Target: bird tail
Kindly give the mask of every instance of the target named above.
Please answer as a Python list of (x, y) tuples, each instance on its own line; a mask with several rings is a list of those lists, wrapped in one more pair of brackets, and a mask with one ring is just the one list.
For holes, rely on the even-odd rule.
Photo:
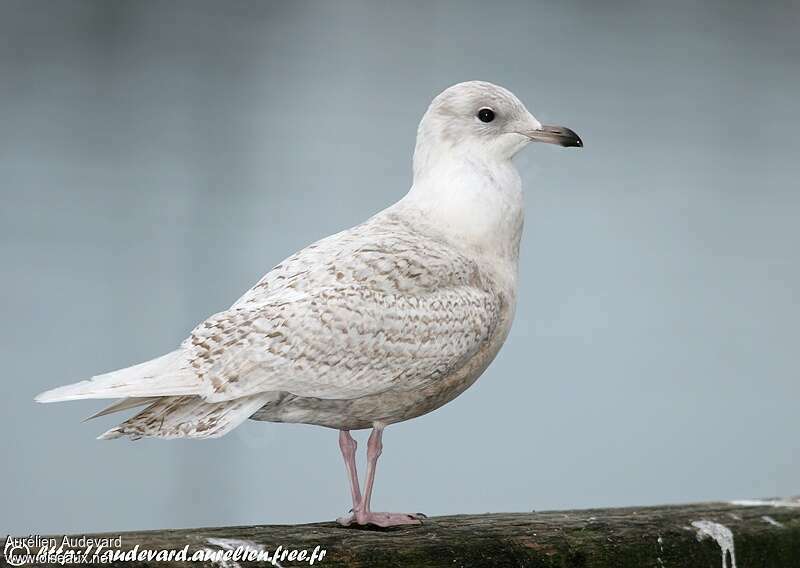
[(155, 397), (196, 394), (201, 387), (195, 373), (188, 369), (183, 354), (179, 349), (158, 358), (130, 367), (94, 377), (80, 382), (56, 388), (39, 394), (34, 400), (44, 403), (84, 399), (136, 397)]
[(208, 402), (197, 396), (170, 396), (161, 398), (136, 415), (121, 424), (101, 435), (98, 439), (113, 439), (127, 436), (132, 439), (138, 439), (144, 437), (171, 438), (215, 438), (226, 434), (246, 420), (271, 399), (275, 398), (275, 393), (267, 392), (222, 402)]

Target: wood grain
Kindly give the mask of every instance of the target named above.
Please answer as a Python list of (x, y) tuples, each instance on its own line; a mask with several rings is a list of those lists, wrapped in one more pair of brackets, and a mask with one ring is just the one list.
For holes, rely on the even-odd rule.
[[(379, 568), (384, 567), (534, 567), (621, 568), (730, 567), (747, 568), (759, 567), (800, 568), (800, 498), (754, 501), (743, 504), (709, 503), (686, 505), (551, 512), (509, 513), (447, 516), (427, 519), (421, 527), (390, 529), (346, 529), (330, 523), (165, 530), (122, 533), (122, 549), (180, 549), (188, 545), (190, 554), (201, 549), (219, 550), (245, 543), (252, 548), (265, 547), (271, 554), (279, 545), (286, 549), (325, 550), (325, 557), (314, 566)], [(724, 542), (718, 542), (699, 527), (720, 527), (731, 532), (733, 546), (723, 561)], [(235, 560), (194, 562), (189, 565), (234, 568), (269, 564)], [(187, 566), (182, 562), (142, 561), (114, 563), (120, 566), (158, 567)], [(277, 562), (281, 566), (309, 566), (308, 562), (290, 561), (285, 557)]]

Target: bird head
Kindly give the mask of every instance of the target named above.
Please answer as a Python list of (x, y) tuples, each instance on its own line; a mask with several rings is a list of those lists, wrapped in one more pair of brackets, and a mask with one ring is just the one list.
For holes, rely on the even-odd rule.
[(451, 86), (438, 95), (431, 103), (419, 125), (414, 160), (414, 175), (433, 166), (441, 158), (455, 156), (486, 161), (509, 161), (518, 151), (531, 142), (540, 142), (569, 147), (582, 147), (583, 143), (575, 132), (563, 126), (543, 125), (532, 115), (515, 95), (503, 87), (482, 81), (468, 81)]

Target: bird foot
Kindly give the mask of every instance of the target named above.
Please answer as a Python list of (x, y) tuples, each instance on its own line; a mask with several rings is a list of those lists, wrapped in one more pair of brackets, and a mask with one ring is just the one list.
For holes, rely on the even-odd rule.
[(421, 519), (427, 518), (423, 513), (399, 513), (377, 512), (355, 512), (336, 520), (341, 526), (348, 526), (357, 525), (362, 526), (371, 525), (384, 528), (388, 527), (408, 525), (422, 525)]

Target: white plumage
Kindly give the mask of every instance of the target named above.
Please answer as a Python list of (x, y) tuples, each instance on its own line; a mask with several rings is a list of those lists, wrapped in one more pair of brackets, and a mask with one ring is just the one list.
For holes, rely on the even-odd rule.
[[(511, 327), (516, 300), (519, 247), (523, 221), (522, 183), (510, 159), (531, 140), (580, 147), (582, 141), (569, 129), (541, 125), (511, 92), (490, 83), (473, 81), (452, 86), (434, 99), (420, 123), (414, 155), (414, 185), (403, 199), (360, 225), (312, 244), (276, 266), (227, 310), (211, 316), (195, 328), (178, 349), (151, 361), (46, 392), (36, 398), (41, 402), (97, 398), (121, 398), (95, 417), (144, 405), (145, 409), (100, 437), (104, 439), (122, 437), (201, 438), (222, 436), (248, 418), (277, 422), (299, 422), (337, 428), (352, 491), (353, 513), (339, 522), (387, 526), (419, 523), (419, 515), (371, 512), (370, 499), (384, 426), (432, 411), (459, 395), (480, 376), (500, 349)], [(361, 495), (354, 456), (357, 447), (348, 430), (370, 428), (366, 489)]]
[(37, 397), (39, 403), (100, 397), (122, 399), (94, 416), (146, 405), (142, 411), (101, 437), (210, 437), (223, 435), (248, 418), (281, 422), (305, 422), (344, 430), (382, 426), (427, 413), (457, 396), (477, 379), (499, 350), (510, 329), (516, 300), (518, 253), (523, 221), (522, 185), (510, 158), (531, 140), (580, 147), (580, 138), (567, 128), (542, 126), (509, 91), (488, 83), (473, 81), (453, 86), (434, 99), (419, 126), (415, 152), (413, 187), (403, 199), (360, 225), (314, 243), (278, 264), (227, 310), (213, 315), (196, 327), (178, 349), (151, 361), (46, 392)]
[[(404, 201), (361, 225), (311, 245), (276, 266), (228, 310), (213, 315), (196, 327), (178, 350), (148, 362), (43, 393), (36, 400), (46, 402), (94, 398), (130, 397), (107, 410), (117, 411), (129, 408), (143, 397), (152, 404), (139, 415), (101, 436), (212, 437), (222, 435), (283, 393), (307, 399), (352, 400), (391, 391), (420, 391), (462, 368), (494, 336), (510, 309), (512, 297), (498, 287), (490, 274), (452, 245), (428, 235), (422, 225), (410, 223), (411, 205)], [(374, 420), (387, 418), (398, 409), (385, 407), (377, 400)], [(363, 420), (344, 415), (335, 427), (358, 427)]]

